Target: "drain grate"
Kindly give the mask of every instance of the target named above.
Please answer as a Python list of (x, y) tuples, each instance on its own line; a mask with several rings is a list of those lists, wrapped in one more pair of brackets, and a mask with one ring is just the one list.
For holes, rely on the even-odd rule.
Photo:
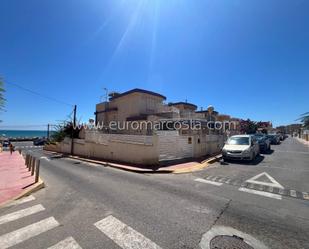
[(220, 236), (215, 236), (210, 242), (210, 249), (254, 249), (254, 248), (243, 241), (243, 239), (234, 235), (235, 236), (222, 235), (218, 235)]

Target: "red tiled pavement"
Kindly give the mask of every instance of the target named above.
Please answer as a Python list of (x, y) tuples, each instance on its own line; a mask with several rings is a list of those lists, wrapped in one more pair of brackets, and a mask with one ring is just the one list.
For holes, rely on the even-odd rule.
[(17, 152), (14, 152), (11, 156), (9, 152), (2, 152), (0, 155), (0, 204), (5, 202), (17, 196), (23, 192), (23, 188), (30, 185), (35, 182), (34, 176), (31, 176), (31, 172), (29, 172), (25, 165), (23, 157)]

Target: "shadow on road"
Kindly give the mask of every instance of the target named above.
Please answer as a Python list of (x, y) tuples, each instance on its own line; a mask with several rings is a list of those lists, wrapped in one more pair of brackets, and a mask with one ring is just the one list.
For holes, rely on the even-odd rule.
[(261, 153), (261, 154), (270, 155), (274, 153), (274, 150), (272, 149), (269, 150)]
[(230, 163), (231, 163), (250, 166), (256, 166), (261, 163), (264, 159), (265, 157), (262, 155), (260, 155), (256, 157), (252, 162), (243, 160), (235, 160), (221, 161), (220, 164), (223, 165), (230, 165)]

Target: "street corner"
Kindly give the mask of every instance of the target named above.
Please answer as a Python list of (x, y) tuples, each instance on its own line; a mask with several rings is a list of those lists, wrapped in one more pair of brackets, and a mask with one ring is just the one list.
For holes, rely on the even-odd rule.
[(217, 162), (219, 162), (222, 157), (221, 153), (217, 155), (211, 156), (206, 159), (199, 161), (197, 161), (186, 163), (177, 164), (170, 167), (173, 171), (171, 172), (174, 174), (182, 174), (199, 172), (206, 169), (212, 165)]

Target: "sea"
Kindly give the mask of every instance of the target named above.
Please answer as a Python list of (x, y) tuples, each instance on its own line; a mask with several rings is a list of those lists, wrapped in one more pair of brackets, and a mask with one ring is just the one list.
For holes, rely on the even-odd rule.
[(41, 130), (0, 130), (0, 137), (17, 138), (21, 138), (26, 137), (30, 138), (37, 137), (47, 137), (47, 131)]

